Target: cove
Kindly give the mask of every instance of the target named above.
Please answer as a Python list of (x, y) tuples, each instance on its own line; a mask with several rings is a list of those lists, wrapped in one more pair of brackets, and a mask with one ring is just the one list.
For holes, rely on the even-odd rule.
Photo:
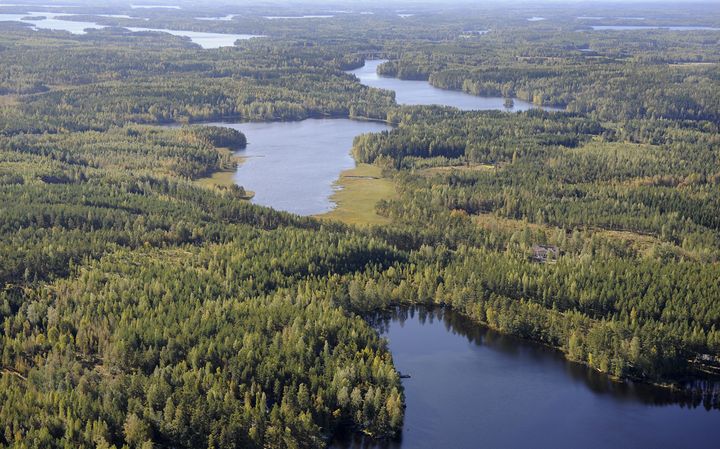
[(399, 441), (376, 442), (357, 434), (337, 437), (330, 447), (336, 449), (427, 449), (436, 448), (473, 449), (477, 448), (510, 449), (524, 448), (543, 449), (581, 448), (588, 449), (671, 449), (715, 447), (720, 439), (720, 410), (705, 408), (700, 399), (645, 384), (614, 382), (604, 375), (564, 359), (561, 353), (543, 346), (491, 331), (449, 309), (400, 309), (369, 317), (368, 321), (388, 340), (396, 368), (410, 378), (403, 379), (407, 405), (402, 435)]
[(208, 125), (231, 127), (244, 133), (248, 141), (247, 148), (236, 153), (245, 160), (239, 166), (234, 176), (235, 183), (255, 192), (254, 203), (302, 215), (313, 215), (325, 213), (333, 209), (335, 204), (329, 199), (334, 190), (334, 184), (341, 172), (352, 168), (356, 165), (350, 153), (354, 137), (360, 134), (386, 130), (390, 127), (382, 123), (344, 119), (307, 119), (302, 121), (286, 122), (230, 123), (208, 123)]
[[(510, 109), (504, 106), (505, 99), (501, 97), (485, 97), (472, 95), (464, 92), (437, 88), (426, 81), (408, 80), (403, 80), (396, 78), (377, 75), (377, 67), (387, 60), (366, 60), (364, 66), (358, 69), (346, 72), (356, 76), (362, 84), (371, 87), (396, 91), (396, 103), (407, 105), (439, 105), (455, 107), (464, 110), (498, 110), (510, 112), (523, 111), (539, 107), (531, 103), (514, 98), (514, 105)], [(541, 107), (546, 110), (563, 110), (557, 108)]]

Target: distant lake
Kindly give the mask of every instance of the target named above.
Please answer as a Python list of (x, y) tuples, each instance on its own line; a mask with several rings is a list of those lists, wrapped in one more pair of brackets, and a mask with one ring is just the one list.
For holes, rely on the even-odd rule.
[(196, 20), (201, 20), (220, 21), (229, 21), (234, 20), (232, 19), (238, 15), (236, 14), (227, 14), (229, 15), (218, 17), (196, 17)]
[[(85, 34), (87, 29), (100, 29), (107, 28), (107, 26), (91, 22), (81, 22), (63, 19), (64, 17), (76, 15), (75, 14), (44, 12), (29, 12), (22, 14), (0, 14), (0, 21), (17, 21), (31, 25), (36, 29), (43, 29), (67, 31), (73, 34)], [(124, 27), (133, 32), (147, 31), (160, 32), (191, 38), (190, 40), (205, 49), (233, 46), (237, 40), (243, 40), (262, 36), (247, 34), (231, 34), (177, 30), (131, 27)], [(116, 15), (105, 15), (111, 17), (125, 18), (128, 16)], [(33, 19), (33, 17), (43, 17), (40, 19)]]
[(173, 9), (180, 10), (181, 8), (180, 6), (172, 5), (167, 5), (147, 4), (132, 4), (130, 5), (132, 9)]
[(720, 410), (707, 410), (699, 400), (648, 385), (616, 382), (584, 366), (566, 361), (560, 353), (545, 347), (488, 330), (449, 310), (401, 309), (368, 319), (387, 338), (396, 368), (411, 377), (403, 380), (407, 405), (401, 441), (374, 442), (359, 435), (339, 436), (330, 449), (473, 449), (477, 448), (508, 449), (528, 448), (537, 449), (688, 449), (717, 447), (720, 440)]
[(125, 27), (134, 32), (161, 32), (183, 37), (188, 37), (193, 42), (205, 49), (211, 49), (230, 46), (233, 46), (237, 40), (244, 40), (263, 36), (248, 34), (230, 34), (205, 32), (187, 31), (163, 29), (156, 29), (132, 27)]
[(332, 18), (335, 16), (331, 15), (304, 15), (300, 16), (264, 16), (264, 18), (269, 20), (298, 19), (307, 19), (328, 18)]
[(238, 168), (234, 178), (237, 184), (255, 192), (254, 203), (302, 215), (313, 215), (331, 211), (335, 206), (330, 197), (334, 191), (334, 184), (342, 171), (353, 168), (356, 164), (350, 154), (354, 137), (362, 133), (377, 132), (389, 129), (387, 125), (381, 123), (343, 119), (307, 119), (302, 121), (259, 123), (210, 123), (209, 125), (229, 127), (244, 132), (248, 141), (247, 148), (236, 153), (246, 159)]
[[(347, 72), (358, 77), (361, 83), (367, 86), (395, 91), (397, 104), (410, 105), (440, 105), (456, 107), (462, 110), (498, 110), (512, 112), (523, 111), (539, 107), (528, 102), (514, 98), (514, 105), (511, 109), (504, 106), (505, 99), (501, 97), (485, 97), (472, 95), (464, 92), (437, 88), (426, 81), (404, 80), (392, 77), (385, 77), (377, 74), (377, 67), (386, 60), (367, 60), (363, 67)], [(546, 110), (562, 110), (557, 108), (541, 107)]]
[[(106, 28), (106, 26), (91, 22), (83, 22), (64, 20), (61, 18), (76, 14), (45, 12), (32, 12), (17, 14), (0, 14), (0, 21), (16, 21), (32, 25), (36, 29), (42, 29), (68, 31), (73, 34), (85, 34), (85, 29), (99, 29)], [(32, 19), (36, 17), (43, 17), (40, 19)]]
[[(703, 31), (720, 31), (720, 28), (700, 26), (651, 26), (615, 25), (598, 25), (590, 27), (594, 30), (660, 30), (683, 31), (694, 31), (698, 30)], [(642, 20), (638, 18), (637, 20)]]

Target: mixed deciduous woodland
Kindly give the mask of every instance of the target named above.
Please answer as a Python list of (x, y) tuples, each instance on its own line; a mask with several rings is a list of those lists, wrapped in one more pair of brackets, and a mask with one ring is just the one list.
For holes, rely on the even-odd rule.
[[(199, 21), (195, 10), (146, 11), (146, 20), (90, 16), (111, 27), (78, 35), (0, 23), (0, 447), (35, 448), (235, 448), (321, 448), (339, 428), (383, 438), (397, 435), (403, 422), (405, 396), (387, 344), (362, 317), (367, 313), (399, 305), (449, 306), (480, 325), (556, 347), (568, 358), (617, 377), (667, 384), (703, 377), (720, 365), (720, 31), (593, 31), (577, 23), (578, 5), (553, 21), (531, 23), (507, 10), (448, 8), (447, 12), (403, 18), (378, 6), (375, 14), (308, 21), (259, 20), (260, 6), (228, 22)], [(301, 120), (312, 116), (387, 120), (393, 130), (357, 136), (351, 152), (356, 161), (376, 165), (398, 193), (376, 204), (383, 225), (365, 226), (293, 215), (249, 203), (243, 187), (201, 187), (192, 181), (235, 166), (231, 153), (246, 146), (246, 135), (226, 128), (201, 126), (199, 122), (227, 118), (252, 121)], [(460, 111), (446, 106), (398, 106), (392, 92), (365, 87), (344, 71), (361, 66), (369, 57), (384, 57), (379, 73), (479, 95), (511, 97), (562, 108), (563, 112)], [(267, 35), (210, 51), (171, 35), (123, 32), (121, 25), (202, 30)], [(694, 14), (669, 11), (681, 24), (719, 26), (720, 10)], [(557, 248), (556, 256), (537, 259), (537, 246)]]

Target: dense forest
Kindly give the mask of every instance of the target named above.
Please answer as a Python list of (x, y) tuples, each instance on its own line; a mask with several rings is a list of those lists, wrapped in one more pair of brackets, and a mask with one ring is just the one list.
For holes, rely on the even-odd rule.
[[(325, 446), (338, 430), (352, 430), (382, 439), (398, 436), (404, 418), (405, 394), (386, 342), (363, 316), (401, 304), (451, 307), (480, 325), (558, 348), (567, 358), (616, 377), (673, 385), (717, 371), (720, 358), (720, 32), (655, 30), (596, 32), (578, 23), (575, 9), (559, 11), (555, 24), (526, 22), (507, 11), (454, 9), (402, 18), (388, 9), (330, 20), (258, 20), (259, 16), (285, 13), (255, 5), (228, 21), (197, 20), (195, 16), (226, 15), (220, 9), (131, 11), (94, 6), (74, 19), (95, 20), (109, 27), (77, 35), (0, 21), (0, 447), (33, 448), (312, 448)], [(357, 162), (377, 165), (399, 194), (376, 205), (388, 226), (359, 226), (294, 215), (251, 204), (243, 187), (202, 186), (194, 181), (238, 164), (232, 153), (247, 146), (247, 136), (227, 128), (201, 125), (210, 120), (266, 121), (301, 120), (312, 116), (383, 120), (393, 126), (389, 131), (356, 137), (351, 153)], [(518, 98), (562, 111), (461, 111), (449, 107), (397, 105), (393, 92), (365, 87), (347, 72), (372, 57), (387, 59), (379, 73), (475, 94)], [(265, 35), (208, 51), (172, 35), (124, 32), (120, 27), (148, 26)], [(685, 24), (718, 25), (720, 14), (706, 12), (704, 23), (675, 11)], [(720, 397), (703, 397), (707, 407), (720, 407)], [(25, 11), (19, 6), (2, 7), (4, 12)]]

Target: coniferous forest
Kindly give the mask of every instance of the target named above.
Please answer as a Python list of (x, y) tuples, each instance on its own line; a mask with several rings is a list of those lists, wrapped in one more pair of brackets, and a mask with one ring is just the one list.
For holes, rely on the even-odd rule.
[[(517, 7), (454, 5), (439, 12), (419, 6), (415, 16), (398, 17), (393, 6), (369, 2), (370, 14), (340, 15), (327, 20), (268, 20), (263, 17), (333, 10), (328, 4), (296, 6), (203, 6), (185, 2), (180, 9), (137, 9), (126, 19), (127, 6), (87, 4), (83, 13), (67, 18), (106, 25), (80, 34), (33, 28), (14, 21), (0, 21), (0, 448), (324, 448), (339, 430), (390, 439), (400, 433), (406, 408), (403, 387), (387, 343), (365, 317), (398, 306), (447, 307), (484, 327), (556, 348), (567, 358), (613, 377), (674, 387), (720, 374), (720, 30), (720, 8), (690, 5), (665, 10), (678, 24), (711, 28), (698, 30), (640, 29), (593, 31), (575, 17), (610, 14), (607, 10), (548, 6), (540, 13), (555, 19), (529, 23)], [(391, 130), (356, 136), (351, 153), (356, 162), (376, 166), (397, 194), (377, 201), (375, 211), (388, 224), (370, 225), (299, 216), (254, 204), (243, 186), (202, 185), (197, 181), (238, 166), (233, 153), (244, 148), (252, 138), (230, 128), (202, 125), (211, 121), (295, 121), (309, 118), (344, 118), (384, 121)], [(480, 96), (514, 98), (550, 108), (513, 113), (398, 104), (392, 91), (366, 87), (348, 72), (370, 59), (384, 59), (379, 74)], [(181, 37), (163, 33), (128, 33), (122, 26), (263, 35), (216, 49), (205, 49)], [(27, 12), (20, 6), (0, 6), (0, 15)], [(700, 399), (709, 408), (720, 407), (716, 393)], [(230, 12), (237, 15), (228, 21), (197, 20)], [(668, 26), (668, 20), (648, 19), (647, 25)]]

